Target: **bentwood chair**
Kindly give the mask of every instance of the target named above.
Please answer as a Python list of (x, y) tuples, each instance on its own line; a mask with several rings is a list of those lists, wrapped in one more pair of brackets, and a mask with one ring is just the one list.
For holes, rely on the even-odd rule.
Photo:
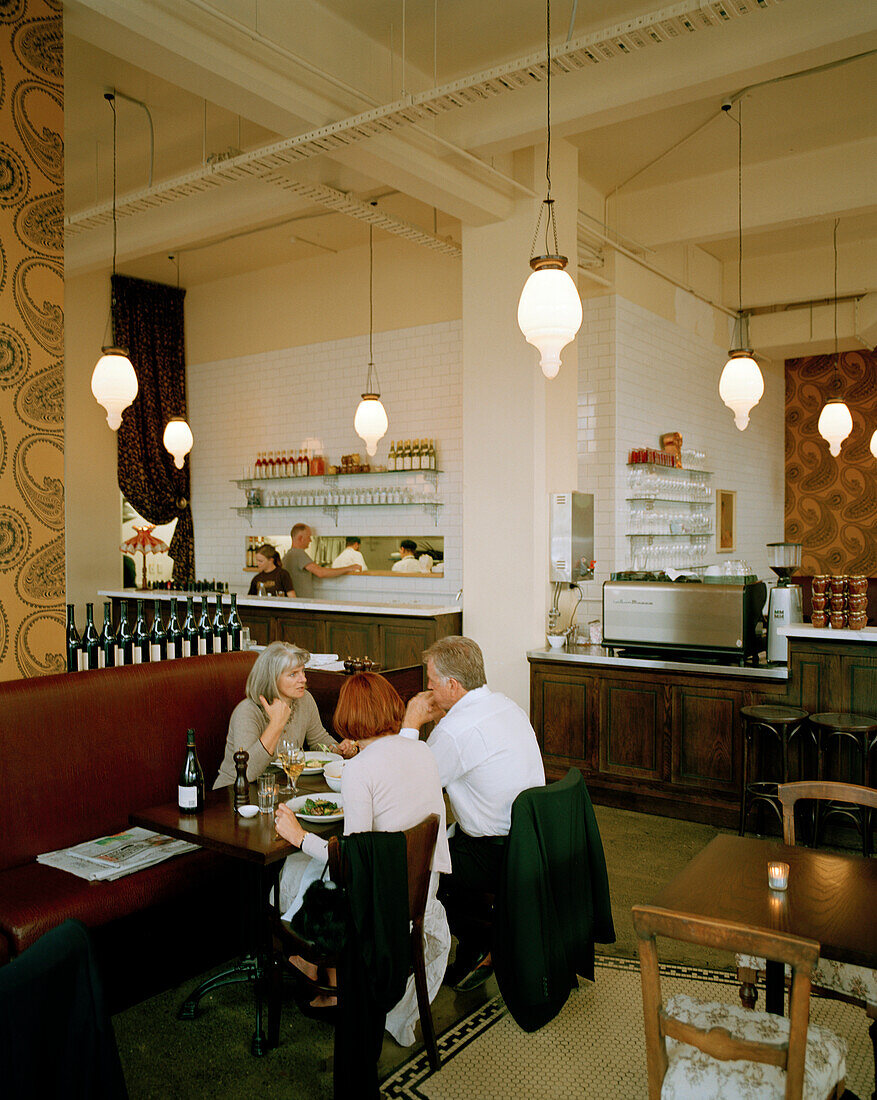
[[(820, 959), (813, 970), (812, 985), (822, 995), (862, 1007), (871, 1021), (869, 1031), (874, 1051), (875, 1065), (875, 1089), (872, 1097), (877, 1100), (877, 971), (832, 960)], [(795, 807), (799, 801), (827, 801), (861, 807), (863, 828), (868, 828), (869, 812), (877, 810), (877, 789), (843, 783), (817, 780), (792, 783), (779, 786), (778, 794), (783, 814), (783, 839), (785, 844), (796, 845)], [(765, 973), (765, 958), (748, 953), (736, 956), (737, 978), (741, 981), (740, 997), (744, 1007), (753, 1008), (757, 999), (757, 979)]]
[[(431, 874), (431, 866), (440, 820), (438, 814), (431, 814), (416, 826), (403, 831), (406, 839), (411, 958), (422, 1033), (430, 1064), (434, 1071), (440, 1068), (440, 1060), (428, 993), (423, 944), (423, 927)], [(336, 968), (335, 957), (315, 953), (313, 945), (302, 939), (277, 918), (273, 929), (274, 963), (272, 969), (269, 1020), (269, 1045), (276, 1046), (279, 1040), (281, 993), (283, 969), (279, 961), (295, 953), (322, 968)], [(329, 868), (332, 881), (339, 883), (344, 882), (339, 838), (334, 837), (329, 840)], [(313, 981), (296, 971), (295, 977), (313, 993), (335, 995), (337, 990), (318, 980)]]
[[(846, 1043), (825, 1028), (809, 1024), (810, 974), (819, 954), (819, 943), (776, 931), (766, 931), (735, 922), (704, 918), (643, 905), (633, 906), (633, 919), (637, 934), (642, 986), (649, 1089), (649, 1100), (716, 1100), (720, 1097), (769, 1096), (791, 1100), (832, 1100), (843, 1095), (846, 1066)], [(656, 935), (732, 952), (755, 951), (787, 964), (792, 968), (791, 1010), (788, 1018), (715, 1002), (700, 1002), (680, 993), (663, 1002), (655, 939)]]

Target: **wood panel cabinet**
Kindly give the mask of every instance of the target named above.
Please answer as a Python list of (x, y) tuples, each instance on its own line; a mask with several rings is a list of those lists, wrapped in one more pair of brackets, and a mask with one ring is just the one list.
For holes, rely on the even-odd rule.
[(679, 672), (531, 658), (531, 714), (549, 777), (560, 777), (570, 765), (581, 768), (594, 801), (728, 827), (736, 826), (742, 763), (742, 723), (739, 709), (745, 704), (787, 702), (788, 682), (733, 675)]

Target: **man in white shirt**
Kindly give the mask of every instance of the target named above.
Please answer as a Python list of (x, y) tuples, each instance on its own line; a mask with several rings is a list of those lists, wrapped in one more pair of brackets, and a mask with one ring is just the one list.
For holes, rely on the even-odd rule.
[(428, 677), (428, 690), (413, 697), (407, 705), (401, 734), (415, 738), (425, 722), (437, 722), (427, 742), (437, 761), (440, 778), (458, 826), (450, 844), (452, 868), (445, 902), (452, 928), (459, 940), (456, 962), (448, 970), (450, 982), (469, 989), (465, 981), (487, 954), (484, 938), (474, 935), (464, 918), (472, 914), (473, 897), (497, 891), (513, 801), (522, 790), (545, 785), (544, 769), (536, 735), (525, 712), (508, 698), (487, 688), (481, 649), (473, 640), (455, 635), (439, 639), (423, 655)]
[(391, 571), (395, 572), (410, 573), (419, 573), (424, 571), (416, 556), (416, 551), (417, 547), (416, 542), (410, 539), (405, 539), (400, 542), (400, 559), (393, 564)]
[(350, 536), (345, 539), (345, 549), (337, 555), (335, 559), (331, 562), (331, 568), (343, 568), (352, 565), (359, 565), (362, 571), (367, 571), (367, 566), (364, 557), (360, 551), (361, 543), (361, 539), (357, 536)]

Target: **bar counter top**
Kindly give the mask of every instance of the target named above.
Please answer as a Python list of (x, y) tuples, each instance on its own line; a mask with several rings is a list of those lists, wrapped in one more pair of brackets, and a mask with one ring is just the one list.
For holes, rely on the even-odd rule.
[[(462, 605), (452, 602), (446, 605), (420, 605), (403, 601), (393, 602), (333, 601), (292, 597), (253, 597), (238, 594), (237, 601), (239, 607), (265, 608), (271, 610), (303, 611), (427, 618), (462, 612)], [(189, 593), (177, 590), (152, 590), (122, 589), (118, 590), (101, 590), (98, 594), (103, 597), (121, 599), (138, 599), (185, 600), (188, 595), (213, 600), (216, 594), (212, 592), (200, 593)]]
[[(707, 662), (666, 660), (658, 658), (614, 656), (610, 648), (599, 645), (577, 645), (569, 649), (565, 647), (536, 649), (526, 652), (530, 662), (559, 662), (576, 665), (599, 665), (648, 671), (676, 671), (689, 674), (705, 674), (757, 680), (771, 680), (786, 681), (789, 677), (788, 668), (784, 666), (763, 664), (753, 665), (722, 664)], [(833, 634), (848, 633), (833, 631)]]
[(809, 641), (830, 641), (848, 643), (869, 643), (877, 646), (877, 627), (866, 627), (860, 630), (845, 628), (836, 629), (827, 627), (817, 628), (805, 623), (801, 623), (779, 628), (779, 633), (787, 637)]

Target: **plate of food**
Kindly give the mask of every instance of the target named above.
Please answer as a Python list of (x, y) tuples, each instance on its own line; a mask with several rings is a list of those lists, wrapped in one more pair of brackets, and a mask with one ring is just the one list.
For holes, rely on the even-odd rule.
[(322, 774), (323, 769), (327, 764), (339, 761), (343, 761), (343, 757), (338, 754), (331, 751), (313, 750), (309, 750), (305, 752), (305, 766), (301, 774), (310, 775)]
[(288, 803), (297, 817), (304, 821), (316, 823), (326, 823), (338, 821), (343, 819), (343, 803), (340, 795), (334, 794), (324, 795), (301, 795), (294, 798)]

